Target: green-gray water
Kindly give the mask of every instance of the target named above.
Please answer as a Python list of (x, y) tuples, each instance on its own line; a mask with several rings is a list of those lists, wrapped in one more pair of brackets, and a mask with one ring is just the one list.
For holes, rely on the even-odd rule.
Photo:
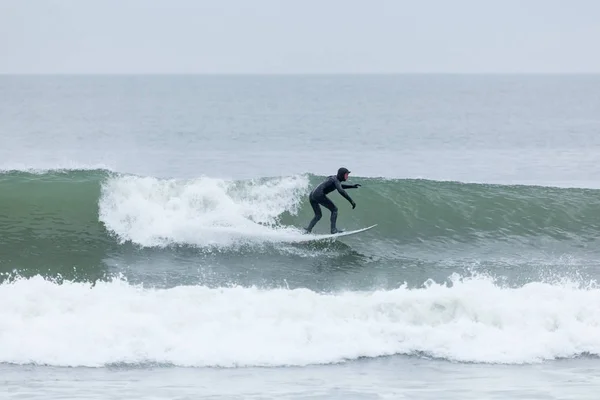
[[(600, 78), (593, 76), (432, 76), (196, 77), (0, 77), (0, 302), (0, 362), (10, 393), (77, 398), (89, 387), (97, 398), (118, 396), (125, 380), (137, 381), (128, 397), (167, 396), (169, 387), (180, 396), (233, 396), (366, 398), (406, 395), (416, 398), (479, 398), (505, 394), (517, 398), (590, 398), (598, 388), (591, 376), (598, 370), (600, 311), (598, 230), (600, 226), (599, 140)], [(350, 181), (363, 186), (348, 191), (357, 204), (355, 210), (336, 192), (329, 196), (340, 209), (339, 226), (350, 230), (378, 223), (371, 231), (334, 241), (304, 242), (301, 230), (313, 216), (307, 197), (309, 190), (342, 165), (352, 170)], [(326, 209), (315, 233), (328, 232), (330, 215)], [(589, 385), (590, 390), (566, 390), (569, 381)], [(469, 393), (453, 378), (476, 382)], [(238, 390), (219, 383), (239, 382)], [(520, 379), (513, 387), (502, 379)], [(322, 379), (321, 392), (312, 386)], [(44, 384), (39, 389), (28, 378)]]

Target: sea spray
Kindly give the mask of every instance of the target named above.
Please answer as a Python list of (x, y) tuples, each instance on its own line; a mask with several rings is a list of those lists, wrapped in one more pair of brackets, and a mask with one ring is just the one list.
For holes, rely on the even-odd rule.
[(183, 243), (199, 245), (232, 245), (237, 242), (267, 240), (277, 226), (281, 215), (285, 212), (295, 215), (309, 180), (303, 176), (270, 179), (258, 181), (234, 182), (211, 178), (200, 178), (189, 180), (162, 180), (150, 177), (123, 176), (105, 181), (102, 186), (102, 194), (99, 204), (100, 220), (123, 241), (129, 241), (146, 246), (158, 246), (173, 243)]

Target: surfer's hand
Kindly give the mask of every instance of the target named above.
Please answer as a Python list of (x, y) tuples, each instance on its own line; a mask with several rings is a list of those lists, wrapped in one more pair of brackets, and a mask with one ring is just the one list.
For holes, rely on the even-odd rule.
[(357, 188), (361, 186), (360, 184), (354, 184), (354, 188)]
[(353, 210), (356, 206), (356, 204), (353, 200), (351, 204), (352, 206), (352, 208)]

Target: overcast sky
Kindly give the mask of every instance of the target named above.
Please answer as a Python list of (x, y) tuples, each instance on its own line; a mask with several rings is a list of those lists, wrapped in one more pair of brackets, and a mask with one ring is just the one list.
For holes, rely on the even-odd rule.
[(0, 73), (330, 73), (485, 72), (600, 73), (600, 0), (590, 0), (339, 0), (0, 0)]

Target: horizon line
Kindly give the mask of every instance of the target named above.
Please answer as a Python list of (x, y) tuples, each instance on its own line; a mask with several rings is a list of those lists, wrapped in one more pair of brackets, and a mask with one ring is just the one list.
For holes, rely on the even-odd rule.
[(600, 72), (512, 72), (496, 72), (492, 71), (490, 72), (282, 72), (177, 72), (0, 72), (0, 76), (389, 76), (412, 75), (600, 75)]

